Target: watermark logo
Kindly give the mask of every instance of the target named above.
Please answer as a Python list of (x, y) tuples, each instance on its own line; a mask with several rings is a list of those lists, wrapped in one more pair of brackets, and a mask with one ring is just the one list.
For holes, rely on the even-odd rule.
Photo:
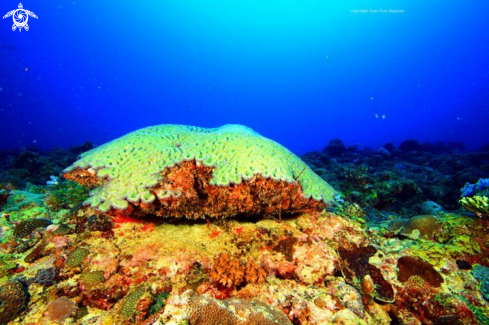
[(14, 23), (12, 26), (12, 30), (14, 31), (18, 28), (20, 33), (23, 27), (27, 32), (29, 29), (29, 27), (27, 23), (28, 21), (28, 17), (30, 16), (37, 19), (38, 17), (32, 12), (28, 10), (23, 9), (23, 5), (19, 2), (18, 9), (10, 11), (5, 16), (4, 14), (3, 19), (7, 18), (11, 16), (13, 17), (13, 21)]
[(351, 13), (356, 14), (402, 14), (406, 13), (404, 9), (390, 9), (392, 8), (386, 9), (376, 9), (370, 8), (372, 9), (354, 9), (350, 10)]

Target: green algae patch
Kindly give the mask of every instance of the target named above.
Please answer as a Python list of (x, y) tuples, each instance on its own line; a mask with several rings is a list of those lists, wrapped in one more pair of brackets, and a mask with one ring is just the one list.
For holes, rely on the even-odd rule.
[[(204, 167), (211, 170), (211, 174), (203, 194), (199, 193), (200, 197), (213, 195), (205, 190), (210, 186), (221, 188), (235, 187), (260, 177), (267, 180), (273, 180), (276, 187), (287, 187), (287, 183), (299, 186), (302, 199), (328, 204), (333, 201), (336, 191), (309, 168), (301, 159), (279, 144), (260, 135), (251, 129), (241, 125), (227, 125), (217, 128), (206, 128), (178, 125), (159, 125), (138, 130), (121, 137), (83, 154), (79, 160), (65, 170), (64, 177), (94, 188), (85, 203), (103, 212), (113, 209), (124, 210), (128, 208), (129, 204), (146, 205), (153, 203), (158, 198), (160, 201), (188, 197), (189, 184), (183, 184), (178, 188), (171, 188), (167, 179), (177, 182), (184, 183), (181, 179), (172, 179), (179, 171), (170, 170), (186, 162), (195, 162), (195, 166), (186, 166), (188, 172), (185, 177)], [(260, 204), (272, 204), (261, 199)], [(271, 185), (267, 184), (268, 195)], [(163, 173), (170, 168), (169, 174)], [(233, 211), (225, 211), (231, 215)]]

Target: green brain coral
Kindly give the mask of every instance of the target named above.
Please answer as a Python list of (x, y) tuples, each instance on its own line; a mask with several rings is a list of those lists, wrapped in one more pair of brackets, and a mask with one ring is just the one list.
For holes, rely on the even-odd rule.
[(336, 193), (332, 187), (317, 175), (298, 157), (279, 144), (258, 134), (250, 128), (240, 125), (227, 125), (217, 128), (204, 128), (180, 125), (158, 125), (141, 129), (114, 140), (83, 154), (79, 160), (64, 171), (68, 173), (77, 169), (85, 169), (102, 181), (98, 185), (91, 193), (91, 197), (84, 203), (105, 212), (112, 208), (123, 210), (128, 207), (128, 202), (136, 202), (152, 203), (156, 198), (155, 194), (161, 199), (180, 193), (152, 193), (150, 189), (156, 186), (161, 179), (161, 172), (185, 161), (193, 160), (207, 167), (213, 168), (210, 184), (223, 187), (249, 180), (257, 175), (290, 183), (299, 181), (304, 197), (327, 203), (333, 200)]

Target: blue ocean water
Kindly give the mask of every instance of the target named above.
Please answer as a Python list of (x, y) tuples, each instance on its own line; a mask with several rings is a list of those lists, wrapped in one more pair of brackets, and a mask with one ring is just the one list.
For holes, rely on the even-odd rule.
[[(423, 1), (419, 0), (389, 1), (255, 1), (184, 0), (172, 1), (22, 1), (24, 9), (34, 12), (39, 18), (28, 17), (29, 30), (12, 31), (12, 16), (0, 20), (0, 149), (20, 148), (33, 144), (45, 149), (77, 145), (89, 140), (98, 145), (142, 127), (167, 123), (214, 127), (229, 123), (244, 124), (300, 154), (312, 150), (320, 150), (333, 138), (340, 138), (347, 144), (375, 147), (391, 142), (397, 145), (406, 138), (424, 141), (463, 141), (470, 150), (489, 142), (489, 38), (489, 1)], [(0, 4), (1, 15), (18, 8), (18, 1), (3, 0)]]

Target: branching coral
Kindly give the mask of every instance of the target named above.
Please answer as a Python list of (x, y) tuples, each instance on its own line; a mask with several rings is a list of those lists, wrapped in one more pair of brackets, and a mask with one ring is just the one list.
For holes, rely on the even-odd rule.
[(210, 274), (211, 278), (228, 288), (238, 286), (244, 283), (261, 283), (265, 281), (266, 274), (263, 268), (255, 263), (251, 257), (248, 257), (247, 263), (243, 264), (236, 258), (230, 258), (226, 252), (217, 256), (214, 260), (214, 265)]
[(461, 203), (463, 207), (470, 211), (474, 213), (479, 217), (489, 217), (489, 179), (480, 179), (474, 184), (466, 183), (464, 187), (461, 190), (461, 195), (462, 197), (459, 202)]
[(476, 196), (478, 195), (471, 197), (463, 197), (460, 201), (463, 207), (479, 216), (480, 217), (489, 217), (489, 198), (486, 196)]

